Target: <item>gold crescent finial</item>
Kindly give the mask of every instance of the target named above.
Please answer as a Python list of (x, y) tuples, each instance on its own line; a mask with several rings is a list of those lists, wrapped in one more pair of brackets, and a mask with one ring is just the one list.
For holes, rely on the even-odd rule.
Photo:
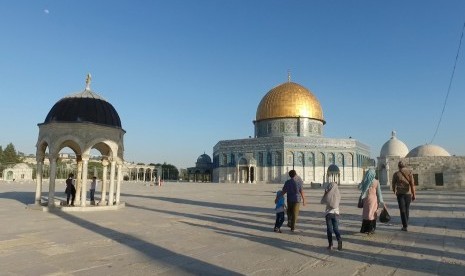
[(86, 83), (86, 90), (90, 90), (90, 88), (91, 78), (92, 78), (90, 73), (87, 74)]
[(289, 68), (288, 71), (288, 82), (291, 82), (291, 74)]

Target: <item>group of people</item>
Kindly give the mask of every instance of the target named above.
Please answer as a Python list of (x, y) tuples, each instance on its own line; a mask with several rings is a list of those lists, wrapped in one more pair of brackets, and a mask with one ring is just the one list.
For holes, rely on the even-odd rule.
[[(74, 174), (72, 173), (71, 172), (66, 180), (66, 185), (65, 192), (67, 196), (67, 206), (75, 206), (74, 205), (74, 204), (76, 193), (75, 183), (74, 178)], [(95, 204), (95, 200), (94, 195), (95, 197), (95, 191), (97, 183), (97, 177), (94, 176), (90, 185), (90, 198), (91, 204)], [(71, 198), (71, 205), (69, 203)]]
[[(276, 219), (274, 229), (275, 232), (282, 233), (281, 228), (285, 220), (285, 212), (287, 213), (288, 221), (287, 225), (294, 233), (301, 203), (305, 207), (305, 198), (303, 188), (303, 182), (294, 169), (288, 172), (290, 178), (285, 182), (283, 188), (276, 193), (275, 204)], [(366, 173), (358, 188), (361, 191), (360, 198), (363, 204), (361, 233), (371, 234), (375, 233), (378, 209), (388, 209), (384, 201), (379, 181), (376, 178), (376, 173), (374, 169), (369, 169)], [(407, 231), (408, 227), (410, 203), (416, 199), (416, 194), (414, 180), (412, 173), (406, 168), (404, 163), (401, 160), (398, 164), (399, 171), (395, 172), (392, 178), (391, 189), (397, 198), (402, 225), (401, 231)], [(339, 207), (341, 196), (339, 192), (337, 183), (333, 182), (325, 185), (325, 190), (321, 200), (321, 204), (326, 204), (325, 217), (327, 229), (328, 249), (332, 251), (333, 245), (333, 232), (336, 237), (338, 250), (342, 250), (342, 239), (339, 230)], [(284, 197), (287, 193), (287, 205)]]

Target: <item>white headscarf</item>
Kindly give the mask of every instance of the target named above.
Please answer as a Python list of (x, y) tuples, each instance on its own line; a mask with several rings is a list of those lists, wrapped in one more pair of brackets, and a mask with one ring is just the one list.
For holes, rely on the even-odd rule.
[(339, 192), (337, 183), (333, 182), (330, 182), (325, 190), (325, 193), (321, 200), (321, 204), (326, 204), (328, 208), (335, 209), (339, 208), (339, 205), (341, 197)]

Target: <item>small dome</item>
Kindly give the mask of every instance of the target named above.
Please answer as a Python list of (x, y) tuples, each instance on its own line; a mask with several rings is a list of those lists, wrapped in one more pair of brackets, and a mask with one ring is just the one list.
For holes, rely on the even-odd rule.
[(209, 156), (206, 154), (201, 154), (203, 155), (199, 156), (196, 163), (199, 164), (211, 164), (212, 162), (210, 156)]
[(382, 147), (380, 153), (380, 157), (390, 157), (394, 156), (399, 157), (404, 157), (408, 154), (408, 149), (406, 145), (401, 141), (397, 139), (395, 131), (392, 131), (392, 136)]
[(439, 146), (430, 144), (426, 144), (426, 145), (419, 146), (413, 149), (408, 153), (406, 157), (423, 157), (442, 156), (450, 156), (450, 155), (446, 150)]
[(325, 123), (323, 116), (323, 112), (319, 101), (308, 89), (296, 83), (290, 82), (286, 82), (270, 90), (262, 99), (257, 109), (256, 116), (256, 121), (268, 119), (298, 117), (315, 119)]
[(328, 167), (327, 172), (329, 174), (336, 174), (340, 173), (340, 170), (338, 166), (334, 164), (332, 164)]
[(55, 122), (89, 122), (104, 125), (121, 128), (121, 123), (120, 118), (114, 107), (108, 102), (97, 94), (90, 90), (90, 74), (87, 80), (87, 88), (82, 92), (64, 97), (56, 103), (49, 112), (45, 119), (44, 124)]

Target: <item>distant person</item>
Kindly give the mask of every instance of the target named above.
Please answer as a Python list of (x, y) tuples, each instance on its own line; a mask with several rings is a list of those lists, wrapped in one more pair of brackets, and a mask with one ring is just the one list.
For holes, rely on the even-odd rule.
[(369, 234), (374, 234), (376, 228), (377, 212), (378, 208), (381, 208), (385, 206), (383, 198), (379, 181), (375, 178), (376, 174), (375, 170), (371, 167), (366, 173), (362, 181), (358, 187), (361, 192), (361, 196), (363, 204), (363, 210), (362, 217), (363, 217), (361, 230), (359, 232)]
[(71, 206), (74, 206), (74, 203), (76, 194), (76, 190), (73, 182), (74, 174), (72, 173), (70, 173), (66, 181), (66, 187), (65, 192), (67, 196), (67, 206), (69, 206), (70, 196), (71, 198)]
[(335, 235), (338, 242), (338, 250), (342, 250), (342, 239), (339, 230), (339, 223), (338, 219), (339, 215), (339, 205), (341, 197), (339, 192), (337, 183), (331, 181), (325, 189), (324, 194), (321, 200), (321, 204), (326, 204), (325, 217), (327, 229), (328, 249), (332, 251), (333, 245), (333, 231)]
[(97, 183), (97, 178), (95, 175), (92, 179), (92, 181), (90, 185), (90, 198), (91, 204), (95, 204), (95, 198), (94, 200), (95, 191)]
[(290, 179), (285, 182), (282, 191), (283, 197), (287, 192), (287, 203), (288, 227), (290, 227), (292, 232), (294, 232), (296, 223), (299, 214), (300, 206), (300, 202), (305, 207), (305, 199), (303, 189), (303, 183), (300, 177), (297, 177), (296, 170), (290, 170), (289, 175)]
[(394, 173), (392, 180), (392, 190), (395, 194), (397, 198), (402, 223), (403, 227), (400, 229), (403, 231), (408, 231), (409, 211), (410, 203), (416, 199), (416, 194), (413, 175), (411, 171), (405, 168), (405, 164), (399, 160), (398, 165), (399, 170)]
[(285, 220), (285, 213), (284, 213), (286, 209), (285, 199), (281, 190), (277, 191), (275, 201), (276, 207), (275, 205), (276, 219), (274, 228), (274, 232), (277, 232), (282, 233), (281, 229), (280, 229), (283, 224)]

